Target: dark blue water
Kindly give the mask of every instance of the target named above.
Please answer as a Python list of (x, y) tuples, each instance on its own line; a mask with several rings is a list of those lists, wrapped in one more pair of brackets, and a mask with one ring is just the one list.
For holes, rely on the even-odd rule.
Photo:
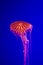
[(21, 39), (18, 37), (17, 37), (11, 33), (9, 27), (11, 22), (12, 23), (13, 21), (20, 20), (26, 21), (32, 24), (33, 25), (32, 38), (32, 51), (31, 62), (30, 60), (31, 64), (29, 65), (43, 65), (43, 41), (42, 43), (43, 39), (43, 5), (42, 1), (2, 1), (0, 2), (1, 4), (0, 12), (1, 10), (0, 15), (0, 65), (23, 65), (23, 51), (22, 53), (23, 49)]

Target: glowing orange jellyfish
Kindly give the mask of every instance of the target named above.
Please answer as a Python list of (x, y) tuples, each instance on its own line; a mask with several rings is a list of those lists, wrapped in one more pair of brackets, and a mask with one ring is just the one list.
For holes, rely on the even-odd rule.
[[(29, 49), (28, 51), (29, 47), (29, 42), (31, 42), (27, 39), (27, 35), (26, 31), (28, 30), (30, 33), (31, 34), (32, 29), (32, 25), (29, 23), (22, 21), (17, 21), (10, 24), (10, 30), (19, 35), (20, 36), (23, 43), (23, 46), (24, 50), (23, 48), (24, 58), (24, 65), (29, 65)], [(28, 60), (28, 64), (27, 62)]]

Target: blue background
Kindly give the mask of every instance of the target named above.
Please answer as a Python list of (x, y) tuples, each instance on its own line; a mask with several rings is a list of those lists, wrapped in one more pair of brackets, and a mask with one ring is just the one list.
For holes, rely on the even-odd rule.
[(17, 20), (21, 20), (29, 22), (33, 25), (32, 38), (32, 53), (31, 64), (29, 65), (43, 65), (43, 44), (42, 39), (43, 41), (43, 34), (42, 36), (43, 32), (43, 2), (41, 1), (21, 1), (17, 0), (19, 1), (1, 1), (0, 3), (1, 3), (0, 7), (1, 5), (0, 12), (1, 10), (0, 15), (0, 65), (23, 65), (23, 54), (22, 50), (23, 50), (22, 46), (22, 42), (20, 38), (19, 37), (15, 37), (15, 35), (13, 35), (10, 31), (9, 27), (12, 22)]

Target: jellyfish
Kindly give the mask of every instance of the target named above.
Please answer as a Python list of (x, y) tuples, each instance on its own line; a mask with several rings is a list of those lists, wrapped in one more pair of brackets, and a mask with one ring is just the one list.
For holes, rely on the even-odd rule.
[[(23, 21), (16, 21), (10, 24), (10, 29), (13, 33), (18, 35), (21, 39), (22, 40), (23, 50), (24, 60), (24, 64), (22, 65), (29, 65), (29, 51), (30, 53), (29, 48), (31, 51), (31, 37), (32, 27), (33, 27), (30, 23)], [(27, 31), (29, 31), (30, 35), (29, 33), (30, 39), (30, 40), (27, 38), (28, 34), (27, 36)]]

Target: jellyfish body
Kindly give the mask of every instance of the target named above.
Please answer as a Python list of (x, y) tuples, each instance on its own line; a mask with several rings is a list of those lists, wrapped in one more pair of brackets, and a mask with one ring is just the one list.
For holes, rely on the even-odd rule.
[(10, 29), (10, 30), (14, 32), (15, 33), (20, 36), (23, 44), (23, 49), (24, 47), (23, 51), (24, 55), (24, 65), (28, 65), (26, 64), (27, 61), (27, 57), (28, 59), (28, 63), (29, 65), (29, 42), (30, 42), (27, 38), (27, 32), (26, 34), (27, 29), (31, 34), (32, 29), (32, 25), (29, 23), (22, 21), (17, 21), (12, 23), (11, 22)]

